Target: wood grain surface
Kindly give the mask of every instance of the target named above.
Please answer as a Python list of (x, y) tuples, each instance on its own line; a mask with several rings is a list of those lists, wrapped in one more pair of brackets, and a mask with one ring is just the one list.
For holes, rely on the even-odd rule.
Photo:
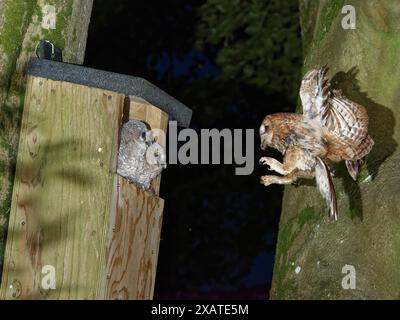
[[(93, 299), (102, 297), (105, 285), (103, 274), (106, 264), (106, 252), (108, 225), (111, 199), (115, 186), (115, 175), (110, 169), (115, 161), (117, 146), (117, 135), (122, 116), (124, 96), (116, 93), (69, 83), (28, 76), (27, 88), (20, 140), (5, 259), (0, 297), (10, 299)], [(48, 289), (41, 284), (45, 275), (42, 272), (45, 266), (55, 267), (56, 289)]]
[[(137, 188), (133, 184), (129, 184), (126, 179), (118, 176), (118, 182), (113, 202), (115, 210), (110, 215), (110, 231), (108, 251), (106, 299), (153, 299), (158, 255), (161, 232), (162, 216), (164, 201), (157, 196), (160, 188), (160, 176), (153, 180), (152, 185), (155, 195), (149, 193)], [(136, 119), (146, 122), (153, 129), (162, 129), (166, 135), (168, 120), (167, 114), (143, 100), (134, 97), (130, 97), (127, 110), (129, 119)], [(157, 141), (165, 147), (165, 141), (159, 136)]]

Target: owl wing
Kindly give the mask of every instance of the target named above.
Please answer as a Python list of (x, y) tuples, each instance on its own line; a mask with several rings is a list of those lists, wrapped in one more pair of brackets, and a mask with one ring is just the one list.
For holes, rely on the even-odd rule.
[(330, 217), (337, 221), (337, 206), (336, 195), (332, 178), (327, 165), (321, 158), (317, 157), (317, 162), (316, 166), (315, 171), (316, 182), (319, 190), (326, 202), (329, 208)]
[(326, 75), (329, 69), (327, 65), (325, 65), (318, 70), (314, 70), (311, 72), (315, 72), (315, 79), (316, 79), (314, 87), (309, 88), (310, 94), (311, 96), (310, 103), (303, 105), (303, 112), (304, 116), (308, 118), (313, 119), (317, 117), (322, 113), (324, 113), (327, 107), (330, 96), (330, 84), (328, 79)]
[(344, 96), (340, 90), (331, 90), (329, 81), (327, 75), (328, 68), (326, 65), (316, 71), (316, 79), (314, 91), (313, 103), (303, 107), (303, 112), (305, 117), (318, 120), (322, 126), (327, 129), (338, 142), (344, 146), (344, 149), (349, 150), (347, 158), (352, 159), (360, 159), (370, 152), (373, 142), (371, 138), (368, 134), (368, 115), (366, 109), (362, 106), (350, 100)]
[(343, 141), (350, 143), (354, 146), (359, 146), (364, 140), (368, 134), (368, 116), (364, 107), (348, 99), (338, 90), (334, 90), (331, 99), (327, 102), (325, 107), (321, 110), (321, 124)]

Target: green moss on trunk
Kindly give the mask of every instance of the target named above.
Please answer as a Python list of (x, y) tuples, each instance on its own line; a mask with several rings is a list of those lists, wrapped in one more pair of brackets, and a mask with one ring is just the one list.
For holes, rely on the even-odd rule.
[[(400, 128), (397, 123), (400, 118), (400, 65), (397, 60), (400, 55), (400, 3), (391, 0), (351, 1), (334, 0), (326, 1), (312, 1), (300, 0), (300, 6), (304, 53), (304, 71), (329, 63), (333, 86), (341, 89), (351, 99), (365, 106), (370, 116), (370, 133), (375, 141), (375, 145), (356, 183), (349, 177), (343, 164), (336, 168), (334, 181), (337, 192), (339, 213), (339, 222), (329, 221), (326, 207), (314, 184), (303, 184), (298, 187), (290, 186), (285, 189), (271, 295), (271, 299), (369, 299), (400, 298), (400, 275), (398, 268), (400, 261), (400, 177), (398, 173), (400, 165), (400, 153), (397, 147), (400, 136)], [(344, 15), (340, 11), (344, 4), (354, 6), (356, 10), (356, 30), (344, 30), (340, 24)], [(346, 290), (342, 288), (342, 268), (347, 264), (356, 268), (356, 290)], [(307, 223), (299, 223), (305, 215), (313, 218)]]

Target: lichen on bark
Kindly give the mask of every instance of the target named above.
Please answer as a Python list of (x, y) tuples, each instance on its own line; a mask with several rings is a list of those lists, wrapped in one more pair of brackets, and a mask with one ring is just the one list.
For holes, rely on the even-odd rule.
[[(397, 124), (400, 117), (400, 65), (397, 60), (400, 55), (400, 3), (388, 0), (357, 1), (328, 0), (314, 1), (300, 0), (300, 9), (304, 54), (303, 73), (310, 69), (328, 63), (333, 87), (342, 89), (346, 96), (366, 107), (370, 117), (369, 131), (375, 141), (375, 145), (356, 183), (349, 177), (343, 164), (336, 167), (334, 182), (338, 198), (339, 222), (329, 221), (326, 207), (314, 184), (304, 183), (297, 187), (289, 186), (285, 188), (272, 286), (270, 295), (272, 299), (400, 299), (400, 275), (398, 268), (400, 261), (400, 200), (398, 196), (400, 189), (400, 154), (397, 147), (400, 136), (400, 128)], [(355, 6), (356, 14), (356, 29), (343, 30), (341, 22), (344, 15), (341, 11), (343, 4)], [(341, 269), (346, 265), (353, 265), (356, 271), (356, 289), (343, 289), (342, 280), (345, 275)], [(307, 210), (307, 222), (299, 223)]]
[[(20, 122), (23, 108), (25, 89), (25, 79), (24, 70), (27, 60), (35, 54), (35, 49), (40, 39), (45, 39), (54, 43), (63, 50), (64, 61), (79, 64), (83, 63), (88, 28), (93, 0), (34, 0), (30, 1), (16, 0), (1, 0), (0, 5), (0, 272), (1, 272), (4, 250), (4, 243), (7, 229), (17, 149), (19, 137)], [(42, 8), (46, 5), (53, 5), (56, 10), (56, 28), (47, 30), (42, 28)]]

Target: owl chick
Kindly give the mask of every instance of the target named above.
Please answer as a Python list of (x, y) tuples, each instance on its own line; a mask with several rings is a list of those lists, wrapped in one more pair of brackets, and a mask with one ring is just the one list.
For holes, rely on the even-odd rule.
[(118, 156), (118, 160), (117, 173), (144, 190), (151, 191), (150, 185), (152, 180), (161, 173), (162, 170), (166, 168), (166, 153), (164, 147), (154, 141), (152, 133), (143, 122), (136, 120), (130, 120), (124, 124), (121, 131), (121, 139)]
[(316, 178), (318, 189), (328, 204), (330, 216), (337, 220), (337, 214), (336, 195), (330, 172), (330, 165), (344, 160), (350, 175), (355, 180), (365, 157), (371, 150), (374, 143), (372, 139), (368, 134), (368, 115), (364, 107), (348, 99), (338, 90), (331, 90), (326, 74), (329, 69), (325, 66), (319, 69), (309, 71), (303, 78), (300, 90), (300, 95), (304, 114), (280, 113), (269, 115), (265, 117), (260, 128), (261, 148), (271, 147), (280, 151), (283, 155), (283, 164), (273, 158), (263, 157), (259, 160), (261, 164), (268, 165), (270, 169), (282, 175), (280, 176), (269, 175), (261, 177), (261, 183), (267, 186), (271, 184), (290, 184), (301, 178)]

